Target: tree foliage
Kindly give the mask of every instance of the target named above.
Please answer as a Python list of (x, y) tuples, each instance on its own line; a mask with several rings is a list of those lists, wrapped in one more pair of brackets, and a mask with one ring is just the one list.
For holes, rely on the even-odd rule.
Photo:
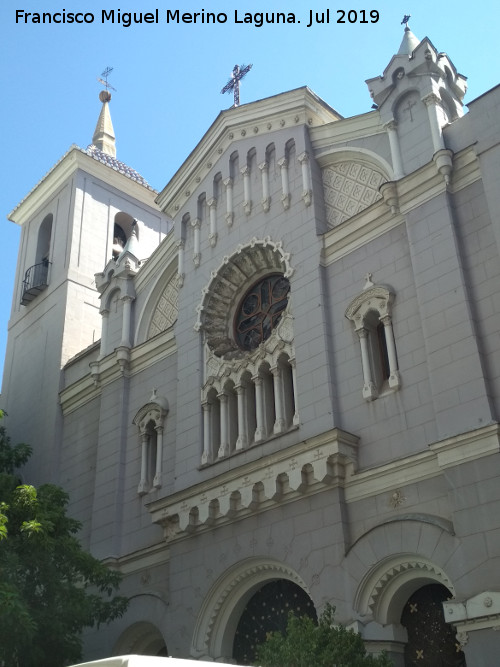
[(286, 633), (274, 632), (269, 634), (266, 641), (257, 647), (255, 664), (264, 667), (391, 667), (392, 663), (385, 654), (376, 657), (367, 654), (363, 641), (360, 635), (342, 626), (334, 625), (334, 617), (335, 607), (327, 605), (317, 625), (313, 619), (307, 616), (299, 617), (293, 614), (289, 614)]
[(0, 665), (12, 667), (58, 667), (79, 661), (81, 654), (81, 632), (84, 628), (108, 622), (122, 615), (127, 607), (127, 599), (115, 595), (121, 577), (83, 550), (76, 536), (80, 528), (80, 522), (67, 516), (68, 495), (59, 487), (53, 485), (33, 486), (21, 483), (16, 471), (30, 458), (31, 448), (26, 445), (11, 445), (4, 426), (0, 423), (0, 625), (2, 637), (0, 644)]

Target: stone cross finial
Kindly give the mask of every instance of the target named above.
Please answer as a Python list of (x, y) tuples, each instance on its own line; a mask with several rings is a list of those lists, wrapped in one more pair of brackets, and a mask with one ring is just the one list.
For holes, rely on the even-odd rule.
[(365, 279), (365, 284), (363, 288), (363, 290), (366, 290), (374, 286), (374, 284), (372, 280), (372, 273), (368, 273), (370, 272), (366, 273), (364, 277)]

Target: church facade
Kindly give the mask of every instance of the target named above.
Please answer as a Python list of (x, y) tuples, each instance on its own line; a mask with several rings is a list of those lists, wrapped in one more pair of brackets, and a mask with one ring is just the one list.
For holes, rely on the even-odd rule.
[(9, 216), (22, 230), (2, 396), (11, 440), (30, 442), (36, 447), (28, 481), (57, 481), (71, 494), (71, 514), (83, 522), (82, 542), (92, 553), (123, 573), (122, 591), (131, 601), (125, 617), (86, 636), (86, 659), (137, 653), (251, 664), (254, 647), (293, 610), (316, 616), (328, 601), (336, 607), (336, 620), (360, 632), (370, 652), (386, 650), (396, 665), (430, 664), (492, 666), (500, 650), (500, 560), (500, 321), (500, 139), (498, 86), (463, 108), (466, 80), (428, 38), (418, 41), (407, 27), (400, 48), (382, 75), (367, 81), (375, 109), (346, 119), (305, 87), (223, 111), (160, 194), (116, 158), (107, 92), (101, 94), (102, 109), (91, 147), (71, 149)]

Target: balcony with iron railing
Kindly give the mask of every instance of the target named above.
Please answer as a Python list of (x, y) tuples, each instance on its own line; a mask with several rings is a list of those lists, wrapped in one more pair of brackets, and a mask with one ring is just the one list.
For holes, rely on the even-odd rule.
[(31, 302), (34, 298), (48, 286), (48, 272), (50, 263), (46, 258), (40, 262), (27, 269), (23, 282), (22, 289), (21, 305), (26, 305)]

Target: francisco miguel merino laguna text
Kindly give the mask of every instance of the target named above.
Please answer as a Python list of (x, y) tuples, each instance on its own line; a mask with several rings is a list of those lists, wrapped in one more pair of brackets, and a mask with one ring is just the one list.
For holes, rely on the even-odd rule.
[[(59, 12), (27, 12), (19, 8), (16, 12), (16, 23), (33, 24), (91, 24), (97, 19), (93, 12), (68, 12), (64, 9)], [(379, 19), (379, 12), (375, 10), (333, 10), (327, 9), (321, 12), (308, 11), (306, 27), (310, 27), (314, 24), (347, 23), (376, 23)], [(246, 12), (239, 10), (234, 10), (233, 23), (238, 24), (250, 24), (256, 27), (261, 27), (265, 24), (297, 24), (301, 22), (293, 12)], [(148, 12), (123, 12), (119, 9), (103, 10), (100, 16), (101, 23), (119, 24), (126, 28), (134, 24), (151, 23), (160, 24), (160, 14), (158, 8)], [(228, 15), (224, 12), (208, 12), (203, 9), (199, 12), (182, 12), (178, 9), (166, 9), (164, 22), (168, 23), (225, 24), (228, 20)]]

